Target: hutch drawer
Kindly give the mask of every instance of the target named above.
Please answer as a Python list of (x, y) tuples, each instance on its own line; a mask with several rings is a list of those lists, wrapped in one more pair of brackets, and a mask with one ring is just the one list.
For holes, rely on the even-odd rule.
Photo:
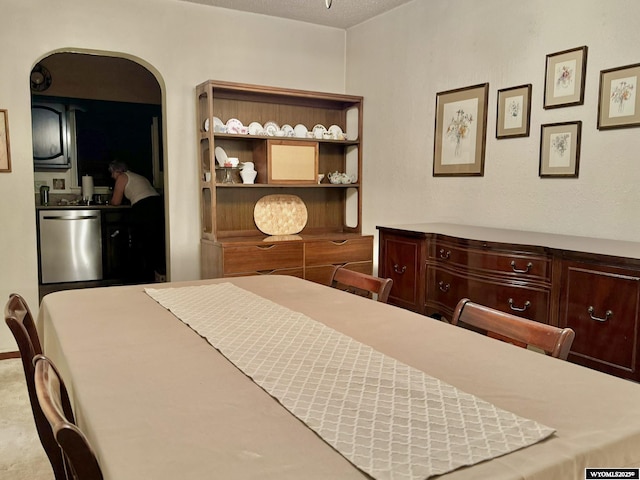
[(226, 274), (225, 277), (244, 276), (269, 275), (286, 275), (304, 278), (304, 268), (278, 268), (278, 269), (259, 271), (247, 272), (232, 274)]
[[(329, 285), (334, 270), (336, 266), (334, 265), (323, 265), (317, 266), (305, 267), (304, 278), (311, 281), (325, 285)], [(353, 270), (363, 273), (372, 274), (373, 264), (372, 260), (367, 262), (352, 262), (344, 264), (344, 267)]]
[(302, 243), (287, 243), (277, 244), (273, 243), (271, 244), (223, 246), (224, 264), (224, 275), (249, 272), (268, 272), (273, 270), (289, 268), (303, 268), (304, 249)]
[(373, 249), (373, 236), (362, 236), (355, 238), (347, 239), (327, 240), (309, 241), (305, 243), (305, 267), (325, 265), (335, 265), (344, 264), (352, 262), (371, 262)]

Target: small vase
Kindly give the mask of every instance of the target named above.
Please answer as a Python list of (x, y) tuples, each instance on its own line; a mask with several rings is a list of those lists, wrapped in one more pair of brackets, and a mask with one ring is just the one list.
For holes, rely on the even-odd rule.
[(245, 169), (241, 170), (240, 175), (244, 184), (253, 184), (255, 179), (257, 175), (257, 171), (253, 170), (252, 170)]

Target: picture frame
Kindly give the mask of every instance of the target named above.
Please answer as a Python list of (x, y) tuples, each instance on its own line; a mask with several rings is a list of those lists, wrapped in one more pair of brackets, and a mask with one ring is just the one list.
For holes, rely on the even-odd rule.
[(531, 104), (532, 84), (527, 84), (514, 87), (502, 89), (498, 90), (497, 100), (496, 133), (496, 139), (523, 137), (528, 137), (530, 133)]
[(0, 109), (0, 172), (11, 172), (10, 140), (9, 135), (9, 130), (8, 111), (5, 109)]
[(267, 141), (267, 168), (268, 174), (267, 183), (272, 184), (317, 184), (319, 151), (319, 143), (303, 141), (274, 139)]
[(545, 124), (541, 125), (540, 146), (540, 154), (539, 177), (578, 177), (580, 154), (582, 121), (568, 122)]
[(544, 99), (544, 108), (547, 109), (579, 105), (584, 104), (584, 94), (586, 74), (587, 56), (588, 50), (587, 46), (580, 47), (551, 54), (546, 56), (546, 65)]
[(634, 64), (600, 71), (600, 80), (597, 129), (601, 130), (636, 127), (640, 126), (640, 97), (637, 92), (640, 82), (640, 64)]
[(433, 176), (482, 176), (484, 172), (484, 165), (486, 142), (487, 114), (489, 82), (457, 89), (436, 93)]

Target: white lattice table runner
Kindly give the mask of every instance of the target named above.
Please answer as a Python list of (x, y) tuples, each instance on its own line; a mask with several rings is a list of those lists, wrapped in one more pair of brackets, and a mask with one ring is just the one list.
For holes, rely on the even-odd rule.
[(148, 294), (207, 340), (236, 366), (354, 465), (377, 480), (423, 479), (505, 454), (538, 442), (552, 434), (553, 429), (498, 408), (491, 404), (391, 358), (317, 321), (229, 283), (213, 285), (145, 290)]

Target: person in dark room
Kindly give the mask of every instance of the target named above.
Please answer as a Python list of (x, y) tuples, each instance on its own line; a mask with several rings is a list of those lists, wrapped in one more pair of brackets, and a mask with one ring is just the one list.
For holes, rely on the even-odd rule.
[(146, 177), (129, 171), (126, 164), (115, 159), (109, 165), (109, 171), (115, 183), (111, 200), (111, 205), (121, 205), (125, 197), (131, 204), (131, 233), (132, 257), (137, 267), (134, 272), (135, 280), (146, 282), (154, 282), (158, 278), (164, 277), (166, 271), (165, 260), (164, 219), (164, 210), (162, 198)]

